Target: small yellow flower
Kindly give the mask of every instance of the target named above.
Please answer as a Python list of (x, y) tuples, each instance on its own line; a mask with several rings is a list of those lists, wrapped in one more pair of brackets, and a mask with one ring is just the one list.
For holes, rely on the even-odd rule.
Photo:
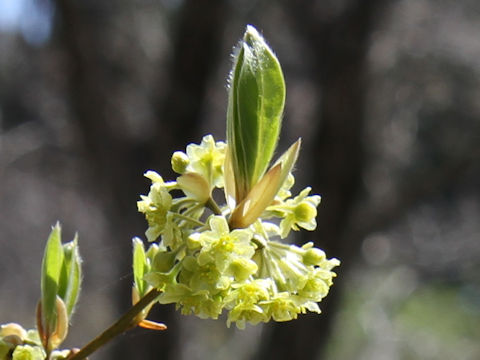
[(155, 172), (149, 170), (144, 176), (151, 179), (152, 183), (148, 196), (141, 195), (141, 200), (137, 202), (138, 211), (145, 214), (149, 227), (146, 232), (147, 239), (150, 241), (155, 241), (160, 236), (164, 229), (167, 219), (167, 213), (172, 204), (172, 198), (162, 177)]

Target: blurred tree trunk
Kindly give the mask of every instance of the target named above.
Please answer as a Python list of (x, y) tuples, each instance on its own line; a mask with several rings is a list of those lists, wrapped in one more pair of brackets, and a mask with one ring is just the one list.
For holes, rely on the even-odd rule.
[[(145, 229), (146, 225), (142, 217), (136, 211), (135, 204), (139, 194), (148, 191), (147, 182), (141, 177), (145, 170), (152, 167), (168, 176), (171, 169), (159, 167), (154, 163), (169, 164), (169, 157), (174, 150), (184, 149), (188, 141), (198, 140), (201, 108), (209, 75), (216, 65), (225, 18), (225, 5), (223, 0), (217, 0), (200, 4), (194, 0), (185, 1), (179, 12), (176, 26), (169, 82), (158, 85), (169, 89), (166, 98), (155, 98), (159, 102), (157, 132), (153, 140), (147, 143), (127, 142), (112, 130), (123, 115), (109, 100), (115, 82), (111, 71), (117, 67), (105, 59), (100, 39), (114, 4), (91, 1), (56, 0), (56, 6), (59, 25), (57, 33), (59, 48), (64, 52), (69, 71), (68, 78), (72, 111), (79, 130), (85, 155), (92, 168), (92, 188), (102, 201), (111, 221), (111, 238), (104, 240), (113, 242), (121, 250), (112, 265), (124, 272), (131, 268), (131, 248), (130, 239), (138, 229)], [(135, 338), (135, 344), (128, 344), (125, 338), (116, 342), (111, 359), (149, 359), (156, 354), (163, 359), (173, 359), (179, 338), (174, 321), (172, 307), (163, 306), (152, 314), (152, 318), (167, 323), (169, 330), (161, 333), (150, 333)], [(130, 284), (121, 283), (113, 296), (120, 312), (124, 312), (130, 304)]]
[[(175, 42), (174, 42), (169, 81), (166, 85), (159, 82), (158, 86), (167, 89), (165, 96), (159, 99), (159, 111), (158, 116), (161, 121), (157, 134), (158, 138), (165, 139), (166, 143), (159, 145), (165, 150), (184, 150), (188, 143), (201, 141), (199, 134), (202, 106), (205, 102), (206, 86), (212, 72), (218, 63), (227, 16), (227, 5), (225, 0), (216, 0), (205, 2), (186, 0), (178, 16), (178, 22), (174, 30)], [(158, 156), (165, 158), (164, 153), (157, 152)]]
[[(311, 71), (323, 97), (317, 114), (313, 115), (312, 122), (319, 122), (314, 143), (311, 148), (304, 149), (308, 154), (311, 164), (310, 169), (317, 169), (308, 175), (312, 178), (309, 183), (323, 198), (317, 219), (319, 223), (315, 235), (317, 245), (326, 251), (327, 256), (341, 258), (342, 264), (338, 271), (341, 275), (347, 271), (359, 249), (360, 239), (352, 236), (350, 225), (351, 213), (361, 187), (361, 176), (363, 164), (363, 151), (362, 140), (364, 121), (364, 110), (366, 90), (366, 58), (373, 19), (378, 11), (379, 0), (351, 0), (338, 5), (328, 2), (297, 1), (288, 8), (293, 23), (304, 40), (313, 51), (315, 68)], [(323, 312), (320, 316), (314, 314), (300, 316), (298, 321), (283, 323), (277, 323), (266, 329), (262, 344), (257, 356), (258, 359), (316, 359), (328, 339), (329, 330), (341, 290), (341, 276), (339, 276), (330, 294), (320, 305)], [(339, 12), (332, 16), (332, 8)]]
[[(155, 157), (155, 169), (167, 178), (173, 175), (170, 165), (170, 155), (177, 150), (184, 150), (190, 142), (200, 143), (201, 139), (200, 129), (202, 108), (205, 101), (207, 83), (218, 62), (220, 53), (222, 37), (226, 23), (227, 6), (224, 0), (217, 0), (206, 2), (200, 2), (196, 0), (186, 0), (178, 16), (178, 21), (173, 32), (175, 38), (169, 73), (169, 78), (167, 84), (158, 83), (158, 87), (164, 87), (168, 89), (164, 97), (157, 97), (158, 105), (158, 117), (159, 121), (155, 138), (150, 151)], [(170, 327), (167, 331), (150, 337), (150, 344), (143, 357), (139, 357), (137, 353), (132, 353), (132, 358), (138, 358), (147, 359), (152, 358), (155, 348), (162, 359), (178, 359), (178, 346), (183, 341), (174, 322), (174, 306), (155, 306), (151, 313), (154, 318), (162, 319)], [(117, 356), (124, 356), (121, 345)], [(164, 338), (165, 332), (170, 334)]]

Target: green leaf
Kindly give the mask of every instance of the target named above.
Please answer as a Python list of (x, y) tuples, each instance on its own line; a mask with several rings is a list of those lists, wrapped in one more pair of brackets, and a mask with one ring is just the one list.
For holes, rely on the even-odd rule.
[(144, 279), (145, 274), (147, 273), (149, 269), (143, 243), (139, 238), (133, 238), (133, 273), (135, 285), (139, 295), (141, 298), (145, 293), (147, 284)]
[(41, 281), (41, 293), (42, 315), (42, 321), (44, 329), (48, 334), (54, 331), (56, 324), (56, 298), (58, 290), (60, 277), (64, 258), (64, 253), (61, 241), (61, 231), (60, 224), (58, 223), (53, 227), (47, 242), (42, 264)]
[(244, 37), (240, 44), (238, 53), (236, 56), (230, 78), (229, 100), (227, 114), (227, 140), (235, 181), (235, 194), (237, 203), (244, 199), (250, 190), (264, 174), (271, 160), (276, 147), (279, 135), (285, 100), (285, 85), (282, 71), (279, 62), (261, 35), (251, 26), (247, 26)]
[(80, 291), (82, 278), (81, 259), (78, 248), (78, 237), (76, 234), (74, 240), (63, 245), (64, 255), (64, 259), (59, 284), (58, 295), (61, 297), (65, 304), (69, 318), (72, 314), (76, 305)]

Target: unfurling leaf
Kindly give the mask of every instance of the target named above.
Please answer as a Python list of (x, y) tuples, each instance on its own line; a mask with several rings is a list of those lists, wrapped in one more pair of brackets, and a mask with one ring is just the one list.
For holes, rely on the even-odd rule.
[(144, 275), (148, 272), (149, 268), (147, 264), (147, 260), (143, 243), (139, 238), (133, 238), (133, 267), (134, 285), (137, 292), (138, 299), (145, 294), (146, 290), (147, 284), (144, 279)]
[(73, 241), (62, 245), (61, 238), (61, 229), (58, 222), (53, 228), (47, 241), (42, 265), (41, 280), (41, 297), (37, 309), (37, 326), (41, 341), (47, 353), (49, 353), (60, 345), (65, 338), (68, 332), (68, 326), (70, 317), (75, 307), (80, 291), (82, 277), (81, 266), (81, 260), (78, 249), (78, 240), (76, 235)]
[(78, 237), (76, 234), (74, 240), (63, 245), (64, 255), (64, 260), (59, 285), (58, 296), (64, 301), (68, 316), (69, 318), (72, 315), (80, 293), (82, 278), (81, 259), (78, 247)]
[(268, 172), (261, 178), (259, 182), (255, 184), (248, 194), (238, 205), (233, 211), (229, 221), (230, 228), (244, 228), (250, 225), (257, 220), (265, 209), (271, 204), (296, 162), (300, 148), (301, 140), (299, 139), (279, 158)]
[(227, 137), (228, 149), (234, 176), (236, 204), (240, 203), (265, 173), (271, 160), (276, 147), (281, 126), (281, 121), (285, 100), (285, 85), (282, 71), (278, 60), (260, 34), (251, 26), (247, 26), (243, 39), (240, 43), (239, 48), (230, 77), (229, 99), (227, 113)]
[(229, 221), (229, 225), (231, 229), (241, 228), (245, 228), (252, 224), (272, 202), (278, 190), (280, 181), (280, 177), (282, 173), (282, 168), (281, 164), (277, 164), (253, 187), (249, 193), (235, 209), (232, 214)]
[(47, 243), (42, 264), (41, 283), (41, 290), (42, 322), (45, 334), (49, 334), (53, 332), (56, 326), (56, 301), (59, 285), (60, 276), (62, 269), (64, 258), (64, 253), (61, 241), (61, 229), (58, 222), (53, 228), (47, 241)]

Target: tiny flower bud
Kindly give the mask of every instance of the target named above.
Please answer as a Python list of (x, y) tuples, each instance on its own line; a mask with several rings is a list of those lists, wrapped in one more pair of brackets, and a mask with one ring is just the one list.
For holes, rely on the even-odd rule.
[(258, 270), (258, 266), (255, 262), (248, 260), (244, 258), (238, 258), (233, 260), (229, 268), (235, 278), (239, 281), (245, 281), (249, 276), (253, 274)]
[(307, 250), (303, 256), (303, 261), (305, 265), (318, 265), (323, 261), (326, 259), (325, 253), (321, 250), (317, 248), (311, 248)]
[(28, 345), (21, 345), (16, 347), (11, 355), (11, 359), (31, 359), (35, 360), (40, 359), (44, 359), (45, 355), (43, 351), (40, 347), (36, 346)]
[(18, 337), (23, 340), (27, 335), (27, 333), (25, 329), (20, 325), (16, 323), (9, 323), (0, 326), (0, 337), (4, 338), (11, 335), (14, 335)]
[(297, 222), (308, 222), (313, 218), (315, 218), (317, 212), (315, 207), (308, 203), (304, 202), (302, 202), (294, 209), (295, 219), (296, 217)]
[(187, 155), (181, 151), (177, 151), (173, 153), (171, 160), (172, 169), (177, 173), (179, 174), (183, 174), (186, 170), (187, 166), (189, 165), (190, 161)]
[(0, 340), (4, 342), (10, 344), (10, 346), (17, 346), (22, 344), (23, 342), (22, 338), (16, 335), (8, 335)]

